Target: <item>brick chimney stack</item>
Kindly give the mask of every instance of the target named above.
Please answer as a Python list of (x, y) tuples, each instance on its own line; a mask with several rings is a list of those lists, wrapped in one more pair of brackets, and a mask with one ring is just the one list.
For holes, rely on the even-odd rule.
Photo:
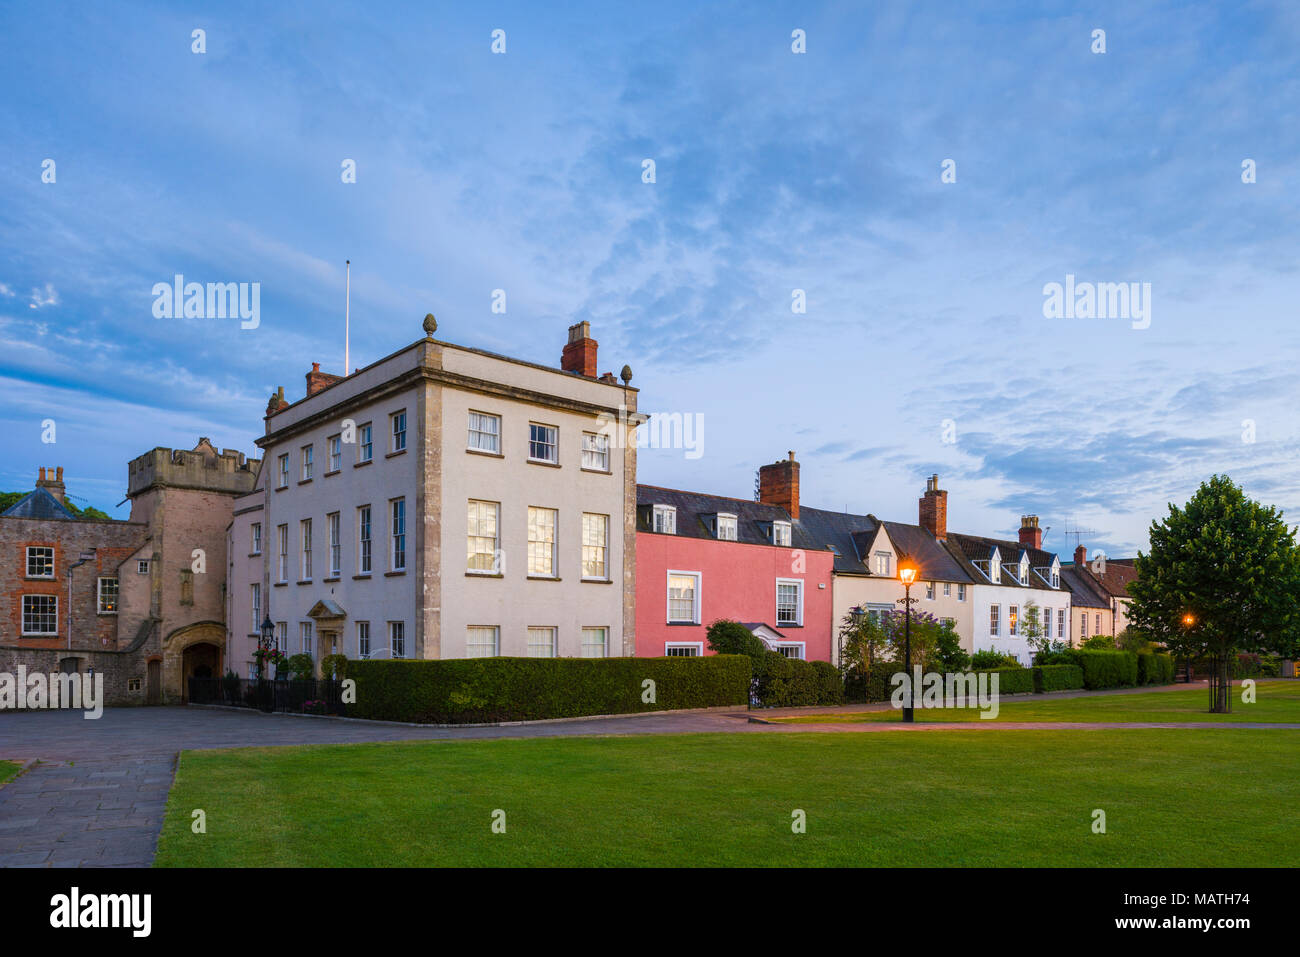
[(1077, 565), (1084, 565), (1087, 561), (1087, 550), (1085, 546), (1080, 543), (1076, 548), (1074, 554), (1074, 563)]
[(591, 378), (597, 378), (597, 341), (590, 337), (590, 322), (583, 321), (568, 327), (568, 341), (562, 352), (561, 366), (562, 370), (579, 374)]
[(919, 525), (940, 541), (946, 539), (946, 517), (947, 491), (939, 488), (937, 473), (928, 478), (924, 494), (919, 501)]
[(40, 467), (36, 487), (45, 489), (61, 504), (65, 504), (65, 485), (63, 479), (63, 466), (48, 470), (48, 478), (46, 468)]
[(1021, 518), (1022, 523), (1019, 532), (1019, 544), (1041, 550), (1042, 544), (1042, 531), (1039, 525), (1039, 517), (1035, 515), (1026, 515)]
[(320, 372), (320, 362), (312, 362), (312, 371), (306, 374), (306, 395), (310, 396), (341, 380), (343, 376)]
[(759, 471), (759, 501), (765, 504), (780, 506), (788, 512), (792, 519), (799, 519), (799, 482), (800, 468), (793, 451), (789, 451), (787, 460), (762, 466)]

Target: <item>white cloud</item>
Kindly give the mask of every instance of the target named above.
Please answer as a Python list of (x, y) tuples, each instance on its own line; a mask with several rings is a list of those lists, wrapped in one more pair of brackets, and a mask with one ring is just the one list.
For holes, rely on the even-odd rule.
[(29, 307), (33, 309), (38, 309), (45, 306), (58, 305), (60, 301), (57, 291), (53, 288), (52, 284), (47, 282), (43, 290), (38, 288), (33, 289)]

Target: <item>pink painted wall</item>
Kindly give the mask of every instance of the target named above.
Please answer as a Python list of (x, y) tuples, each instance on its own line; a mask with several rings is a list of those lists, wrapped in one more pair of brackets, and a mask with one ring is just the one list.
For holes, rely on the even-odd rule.
[[(721, 617), (746, 622), (763, 622), (781, 632), (788, 640), (805, 642), (805, 660), (832, 660), (832, 554), (828, 551), (811, 551), (644, 532), (637, 532), (637, 577), (636, 656), (663, 656), (666, 642), (704, 642), (707, 625)], [(667, 625), (667, 574), (669, 569), (701, 573), (700, 625)], [(776, 578), (803, 579), (803, 627), (776, 626)], [(795, 570), (799, 561), (803, 562), (803, 571)]]

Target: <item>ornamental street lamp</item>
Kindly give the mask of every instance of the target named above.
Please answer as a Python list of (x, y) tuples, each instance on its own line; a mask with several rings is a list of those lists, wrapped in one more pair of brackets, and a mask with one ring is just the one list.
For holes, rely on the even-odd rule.
[(911, 605), (915, 600), (910, 598), (910, 587), (916, 581), (918, 566), (910, 558), (902, 558), (898, 566), (898, 576), (905, 588), (905, 597), (898, 601), (905, 605), (905, 669), (909, 691), (906, 697), (902, 720), (906, 723), (914, 723), (913, 700), (917, 690), (911, 686), (913, 680), (910, 647), (910, 627)]
[(275, 645), (274, 633), (275, 627), (269, 616), (269, 610), (260, 627), (261, 633), (259, 648), (263, 651), (260, 664), (260, 677), (265, 681), (268, 662), (268, 653)]

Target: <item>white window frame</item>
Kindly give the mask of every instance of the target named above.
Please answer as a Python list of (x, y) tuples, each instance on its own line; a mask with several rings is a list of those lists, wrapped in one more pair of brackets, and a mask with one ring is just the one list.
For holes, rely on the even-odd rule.
[[(55, 546), (43, 546), (27, 546), (25, 556), (26, 562), (25, 566), (26, 578), (41, 580), (52, 580), (56, 577), (55, 566)], [(38, 566), (44, 567), (48, 558), (48, 573), (32, 574), (33, 558), (37, 559)], [(38, 552), (48, 552), (48, 556), (44, 555), (33, 555)]]
[(341, 515), (338, 511), (327, 514), (327, 527), (329, 558), (329, 577), (339, 577), (341, 573)]
[(390, 658), (395, 659), (406, 659), (405, 620), (389, 620), (387, 624)]
[[(781, 641), (774, 643), (773, 650), (787, 658), (795, 660), (806, 660), (806, 643), (801, 641)], [(797, 653), (793, 655), (785, 654), (785, 650), (792, 650)]]
[(288, 523), (277, 525), (277, 546), (278, 550), (277, 561), (277, 573), (279, 582), (284, 583), (288, 582)]
[[(526, 626), (526, 657), (551, 658), (558, 657), (558, 628), (554, 626)], [(545, 654), (535, 653), (544, 646), (541, 641), (535, 641), (535, 634), (548, 633), (549, 639), (545, 646), (549, 653)]]
[(312, 518), (300, 519), (300, 536), (301, 558), (300, 570), (301, 574), (300, 581), (311, 581), (313, 569), (312, 555), (313, 551), (312, 544)]
[(1052, 608), (1043, 608), (1043, 638), (1052, 638)]
[(364, 464), (373, 461), (373, 422), (368, 422), (357, 426), (357, 464)]
[(355, 623), (356, 627), (357, 649), (358, 658), (362, 660), (368, 660), (374, 652), (371, 645), (370, 624), (369, 620), (360, 620)]
[[(528, 462), (551, 464), (559, 464), (559, 442), (558, 437), (559, 427), (536, 422), (529, 422)], [(544, 449), (550, 448), (553, 457), (547, 458), (534, 455), (534, 444), (540, 445)], [(542, 441), (535, 440), (532, 435), (534, 429), (542, 429)]]
[(341, 469), (342, 447), (341, 434), (337, 434), (327, 438), (327, 474), (339, 471)]
[(278, 456), (277, 488), (288, 488), (288, 453), (284, 453)]
[(308, 620), (299, 622), (300, 628), (300, 649), (299, 653), (307, 654), (315, 659), (315, 647), (314, 622)]
[[(784, 627), (802, 626), (803, 622), (804, 602), (804, 584), (803, 579), (777, 578), (775, 582), (776, 610), (776, 628)], [(793, 622), (781, 620), (781, 611), (780, 592), (783, 585), (787, 586), (792, 585), (796, 587), (796, 618)]]
[(302, 447), (300, 451), (301, 461), (301, 481), (311, 481), (314, 476), (314, 444), (309, 444)]
[(389, 570), (395, 572), (404, 572), (407, 568), (406, 557), (407, 553), (406, 544), (407, 538), (405, 500), (404, 496), (389, 500), (389, 540), (390, 544), (389, 553)]
[(1009, 637), (1017, 637), (1019, 621), (1019, 607), (1016, 603), (1009, 606), (1008, 615)]
[(960, 602), (966, 602), (966, 583), (958, 583), (958, 591), (957, 600)]
[[(669, 569), (666, 574), (666, 624), (701, 624), (702, 593), (702, 571), (693, 571)], [(671, 582), (674, 577), (691, 577), (695, 579), (692, 602), (692, 614), (689, 620), (672, 618)]]
[(1000, 626), (1001, 628), (1001, 608), (1000, 604), (990, 604), (990, 613), (989, 632), (991, 636), (997, 637), (1001, 635)]
[(359, 575), (370, 576), (373, 571), (373, 510), (370, 504), (357, 506), (357, 524), (358, 538), (357, 567)]
[(890, 552), (886, 551), (876, 551), (873, 556), (875, 560), (875, 566), (874, 573), (880, 575), (888, 577), (891, 576), (892, 556)]
[(663, 534), (676, 534), (676, 510), (675, 506), (655, 504), (652, 510), (652, 531)]
[[(120, 583), (117, 576), (97, 576), (96, 583), (97, 614), (104, 615), (114, 615), (118, 613), (118, 607), (120, 603)], [(104, 583), (110, 581), (114, 583), (113, 607), (107, 610), (104, 605)]]
[(260, 555), (262, 552), (262, 522), (254, 522), (250, 524), (251, 550), (251, 555)]
[(784, 547), (790, 547), (792, 543), (792, 523), (778, 520), (773, 522), (771, 533), (773, 545)]
[(407, 447), (406, 427), (407, 423), (406, 409), (402, 409), (390, 414), (390, 453), (396, 453), (406, 451)]
[[(489, 625), (468, 625), (466, 636), (466, 658), (496, 657), (500, 655), (500, 627)], [(477, 632), (491, 632), (492, 641), (490, 654), (482, 654), (483, 643), (474, 641), (470, 637)]]
[[(536, 506), (528, 506), (526, 532), (528, 549), (527, 562), (527, 576), (531, 578), (554, 579), (559, 578), (558, 559), (559, 524), (558, 509)], [(533, 512), (540, 513), (548, 513), (553, 517), (550, 524), (551, 542), (533, 538), (535, 524), (533, 516)], [(534, 546), (545, 546), (549, 544), (549, 572), (534, 571), (534, 554), (541, 555), (541, 549)]]
[[(605, 658), (609, 656), (609, 638), (610, 628), (603, 626), (583, 626), (581, 630), (580, 643), (580, 653), (582, 658)], [(590, 654), (589, 649), (595, 648), (595, 643), (588, 641), (588, 634), (599, 631), (601, 635), (600, 654)]]
[[(610, 516), (606, 514), (583, 512), (582, 519), (581, 577), (585, 581), (606, 582), (610, 580), (609, 541)], [(588, 541), (588, 519), (603, 519), (603, 532), (600, 543)], [(589, 556), (598, 553), (600, 558), (600, 574), (588, 574)]]
[[(732, 513), (717, 513), (714, 518), (714, 530), (715, 538), (720, 541), (738, 541), (738, 532), (739, 524), (737, 515)], [(724, 529), (728, 532), (724, 536)]]
[(703, 642), (673, 641), (665, 642), (664, 648), (666, 657), (672, 657), (672, 650), (690, 650), (695, 653), (688, 655), (675, 655), (682, 657), (703, 657)]
[(1058, 609), (1057, 621), (1058, 623), (1058, 640), (1062, 640), (1066, 639), (1067, 625), (1067, 608)]
[(935, 582), (931, 581), (927, 581), (924, 583), (925, 587), (925, 598), (932, 601), (935, 600), (936, 592)]
[[(467, 573), (475, 575), (501, 575), (498, 557), (500, 553), (500, 503), (483, 500), (469, 499), (467, 511)], [(487, 535), (477, 533), (482, 531), (484, 519), (484, 508), (490, 509), (493, 532), (490, 554), (483, 550), (482, 545), (489, 540)], [(482, 555), (488, 555), (488, 564), (486, 568), (478, 567), (474, 562)]]
[(609, 436), (603, 433), (582, 432), (582, 457), (581, 466), (584, 470), (605, 473), (610, 473)]
[[(502, 420), (500, 415), (473, 410), (469, 410), (467, 450), (475, 452), (498, 455), (502, 454), (501, 447)], [(495, 431), (488, 431), (480, 427), (490, 422), (494, 425)], [(491, 438), (490, 445), (482, 445), (484, 438)], [(475, 416), (480, 417), (477, 422)]]
[(137, 561), (137, 574), (149, 574), (149, 559), (142, 559)]
[(251, 623), (250, 632), (255, 633), (260, 635), (261, 625), (261, 590), (260, 583), (250, 583), (250, 603)]
[[(20, 609), (20, 627), (22, 636), (39, 637), (55, 636), (58, 634), (60, 601), (58, 595), (25, 594), (21, 596)], [(53, 612), (39, 612), (39, 618), (47, 618), (52, 621), (52, 629), (47, 631), (38, 631), (28, 630), (28, 620), (38, 618), (38, 613), (29, 611), (29, 601), (37, 599), (52, 600), (53, 604)]]

